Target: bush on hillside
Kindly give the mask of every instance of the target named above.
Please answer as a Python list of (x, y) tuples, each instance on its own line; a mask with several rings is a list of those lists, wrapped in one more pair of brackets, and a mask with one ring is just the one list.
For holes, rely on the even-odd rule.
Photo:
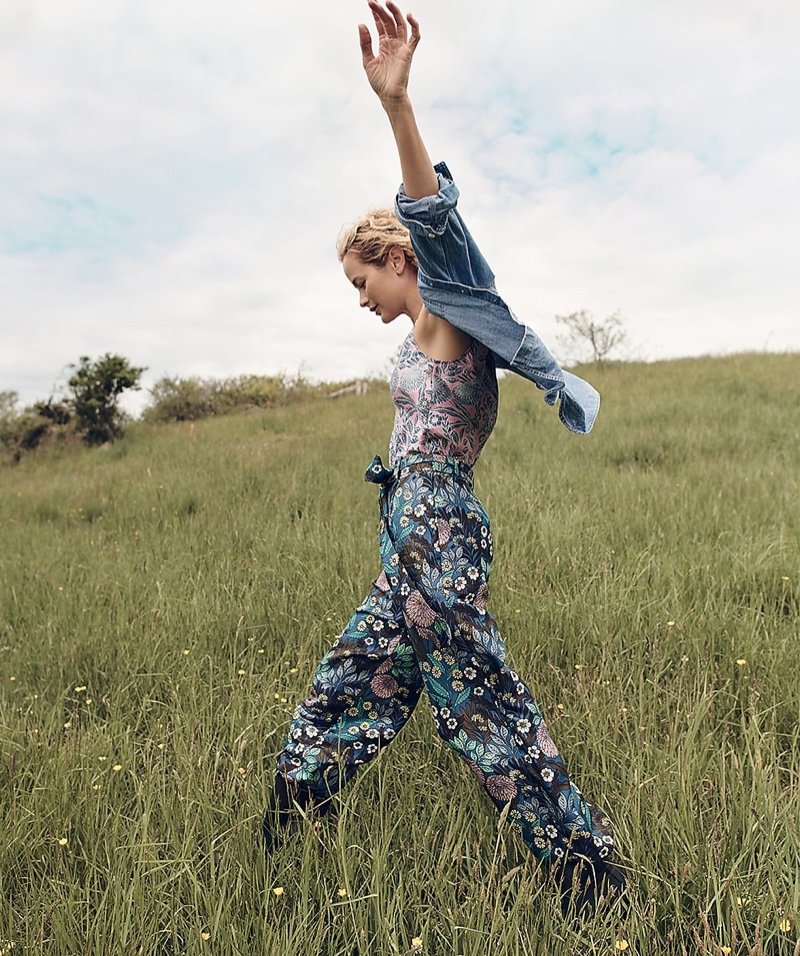
[[(50, 403), (38, 403), (34, 406), (20, 410), (16, 409), (16, 393), (5, 392), (0, 394), (0, 457), (18, 462), (24, 452), (33, 450), (47, 442), (74, 434), (70, 428), (66, 427), (69, 422), (69, 415), (63, 421), (63, 408), (60, 415), (42, 413), (40, 407), (48, 411), (53, 411)], [(8, 399), (13, 395), (13, 400)]]
[(19, 460), (23, 452), (33, 450), (47, 441), (73, 439), (77, 436), (88, 445), (100, 445), (112, 441), (123, 433), (126, 417), (118, 404), (119, 396), (128, 389), (137, 389), (140, 376), (146, 369), (133, 366), (121, 356), (108, 353), (95, 361), (86, 356), (81, 357), (77, 365), (70, 366), (74, 371), (67, 384), (67, 394), (58, 399), (52, 395), (46, 400), (37, 402), (21, 411), (17, 409), (18, 393), (11, 391), (0, 392), (0, 450), (15, 461)]
[(68, 381), (68, 387), (71, 393), (65, 405), (74, 414), (77, 430), (88, 445), (99, 445), (112, 441), (122, 433), (124, 425), (124, 416), (118, 406), (119, 397), (123, 391), (139, 388), (139, 379), (146, 369), (134, 367), (122, 356), (108, 353), (92, 363), (88, 356), (82, 356), (77, 366), (71, 366), (75, 371)]
[(143, 419), (150, 422), (191, 421), (217, 415), (222, 415), (254, 409), (263, 409), (287, 404), (321, 391), (320, 387), (311, 385), (302, 377), (246, 375), (218, 380), (193, 377), (183, 379), (170, 377), (161, 378), (150, 390), (151, 402), (142, 415)]

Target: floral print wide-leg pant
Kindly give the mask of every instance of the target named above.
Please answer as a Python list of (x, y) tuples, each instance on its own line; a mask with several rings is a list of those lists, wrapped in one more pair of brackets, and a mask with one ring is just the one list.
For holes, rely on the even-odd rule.
[(489, 519), (472, 489), (471, 472), (457, 460), (405, 459), (389, 472), (376, 456), (365, 477), (381, 485), (380, 549), (383, 569), (367, 597), (315, 671), (310, 695), (296, 708), (287, 739), (278, 761), (278, 772), (317, 801), (326, 800), (393, 739), (411, 715), (424, 686), (440, 736), (464, 760), (498, 808), (509, 806), (509, 820), (538, 859), (555, 862), (569, 849), (597, 861), (609, 857), (614, 843), (608, 816), (588, 804), (569, 776), (528, 687), (504, 662), (505, 650), (494, 620), (486, 609), (492, 553)]

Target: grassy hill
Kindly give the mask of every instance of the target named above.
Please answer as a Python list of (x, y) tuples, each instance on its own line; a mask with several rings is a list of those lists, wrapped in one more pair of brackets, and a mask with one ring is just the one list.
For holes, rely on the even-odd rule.
[(403, 954), (418, 936), (427, 954), (708, 953), (797, 954), (800, 895), (800, 355), (758, 355), (586, 368), (604, 398), (596, 429), (583, 439), (567, 433), (533, 387), (515, 377), (502, 381), (500, 420), (476, 473), (477, 488), (493, 520), (497, 551), (491, 600), (508, 648), (509, 662), (531, 685), (575, 780), (612, 815), (632, 884), (630, 907), (580, 931), (561, 920), (550, 888), (455, 757), (438, 742), (427, 707), (421, 707), (395, 744), (343, 794), (336, 813), (266, 861), (254, 840), (292, 706), (307, 690), (313, 668), (378, 573), (375, 488), (361, 480), (373, 453), (385, 451), (393, 415), (388, 395), (376, 392), (187, 425), (136, 425), (110, 450), (45, 450), (0, 473), (0, 950), (54, 954)]

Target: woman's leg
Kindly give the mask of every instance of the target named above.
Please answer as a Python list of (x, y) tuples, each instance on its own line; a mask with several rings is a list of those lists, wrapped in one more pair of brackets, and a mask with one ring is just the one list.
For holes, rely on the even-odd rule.
[(264, 822), (264, 837), (269, 846), (279, 830), (291, 825), (296, 810), (312, 805), (318, 812), (326, 810), (332, 798), (360, 768), (387, 746), (410, 717), (423, 686), (402, 616), (382, 576), (315, 671), (309, 696), (297, 706), (284, 746), (277, 760), (276, 794)]
[(587, 803), (568, 773), (528, 686), (505, 663), (505, 650), (492, 616), (486, 610), (493, 544), (487, 515), (467, 483), (447, 476), (413, 473), (394, 486), (390, 497), (386, 552), (394, 551), (398, 595), (439, 732), (446, 743), (466, 760), (478, 780), (498, 807), (509, 806), (509, 819), (536, 857), (555, 864), (571, 851), (599, 864), (610, 855), (613, 845), (612, 827), (605, 813)]

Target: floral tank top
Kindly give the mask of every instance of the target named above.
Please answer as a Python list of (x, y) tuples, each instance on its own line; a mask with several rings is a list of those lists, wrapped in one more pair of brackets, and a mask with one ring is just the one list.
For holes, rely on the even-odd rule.
[(389, 448), (391, 467), (401, 459), (414, 455), (455, 458), (473, 467), (492, 431), (497, 417), (498, 392), (494, 361), (491, 351), (475, 339), (461, 357), (451, 361), (436, 360), (429, 357), (418, 348), (412, 331), (404, 341), (390, 384), (392, 397), (395, 405), (395, 420)]

